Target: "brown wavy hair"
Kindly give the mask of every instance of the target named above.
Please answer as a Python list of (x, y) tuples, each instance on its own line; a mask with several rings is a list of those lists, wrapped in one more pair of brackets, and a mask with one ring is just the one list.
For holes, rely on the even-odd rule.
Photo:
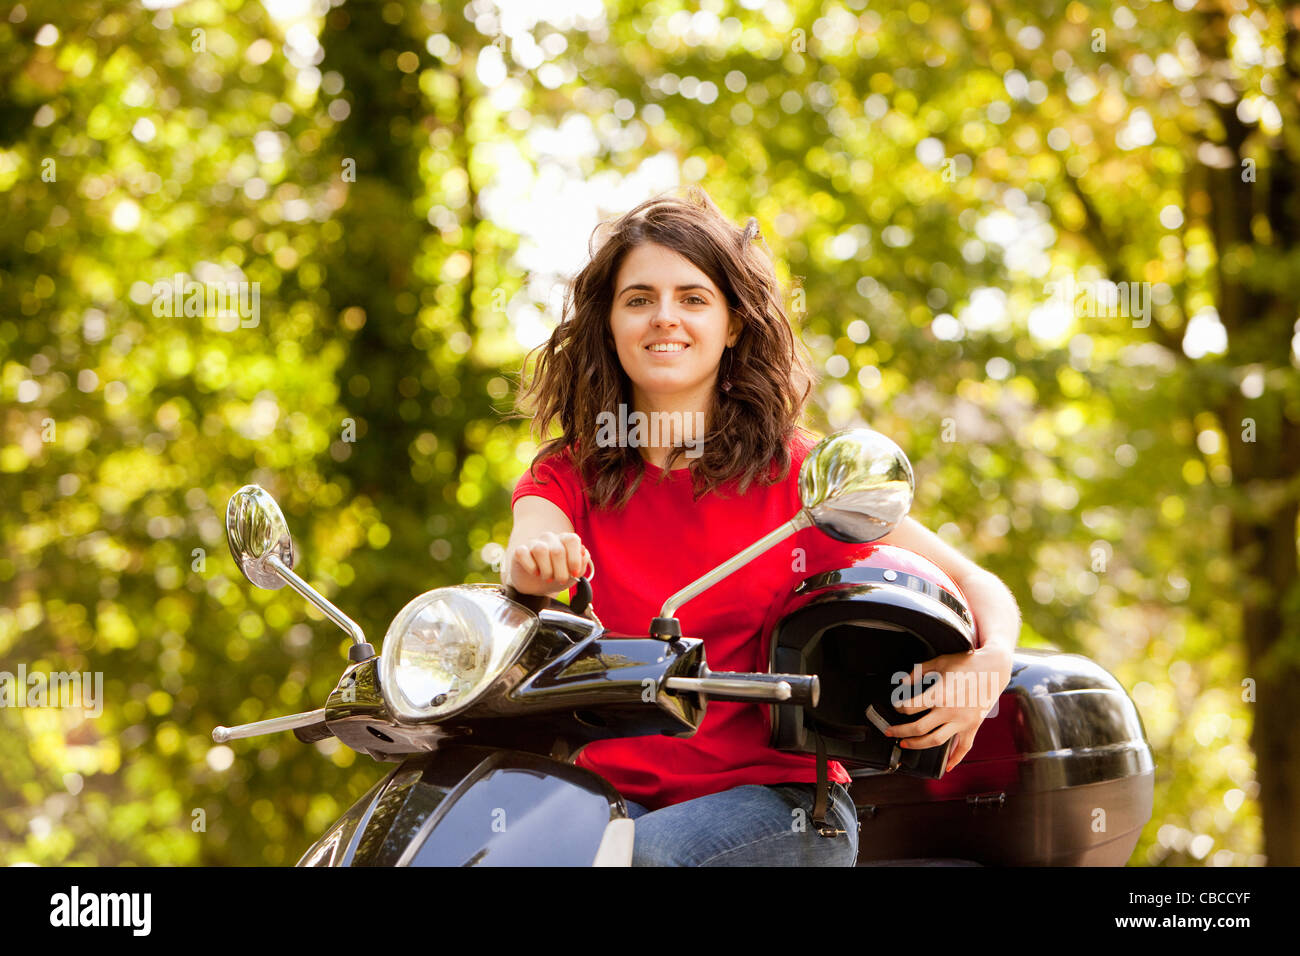
[[(727, 392), (716, 381), (701, 453), (690, 465), (695, 499), (735, 478), (742, 495), (757, 478), (767, 485), (786, 479), (791, 462), (787, 447), (817, 379), (785, 313), (784, 296), (756, 219), (751, 217), (743, 229), (730, 222), (701, 187), (690, 186), (682, 199), (665, 193), (596, 228), (589, 243), (590, 262), (567, 284), (562, 320), (548, 340), (528, 355), (539, 352), (532, 379), (519, 396), (513, 418), (531, 417), (539, 441), (557, 418), (563, 434), (542, 445), (529, 468), (536, 479), (535, 466), (550, 455), (567, 452), (576, 465), (594, 508), (624, 507), (646, 474), (645, 461), (635, 447), (604, 447), (579, 438), (598, 434), (598, 414), (630, 405), (631, 384), (618, 358), (610, 325), (615, 279), (626, 254), (640, 244), (655, 243), (681, 254), (709, 277), (725, 297), (729, 311), (743, 323), (735, 346), (724, 349), (720, 371), (733, 385)], [(678, 445), (665, 463), (663, 478), (686, 449)], [(636, 468), (635, 482), (627, 482), (628, 466)]]

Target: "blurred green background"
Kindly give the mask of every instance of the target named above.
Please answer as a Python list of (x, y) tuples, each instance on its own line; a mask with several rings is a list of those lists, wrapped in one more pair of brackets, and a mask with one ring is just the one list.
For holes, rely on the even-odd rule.
[[(103, 672), (105, 705), (98, 719), (70, 709), (0, 708), (0, 862), (48, 864), (291, 864), (352, 801), (391, 768), (332, 744), (302, 745), (289, 734), (214, 747), (210, 728), (320, 707), (342, 668), (346, 637), (289, 591), (258, 591), (243, 580), (227, 553), (221, 516), (234, 489), (257, 481), (278, 497), (301, 548), (300, 572), (380, 640), (391, 616), (416, 593), (450, 583), (495, 580), (514, 481), (536, 450), (525, 422), (507, 420), (525, 353), (547, 335), (595, 224), (679, 183), (699, 182), (735, 222), (756, 215), (789, 290), (791, 314), (823, 377), (808, 423), (820, 432), (865, 422), (898, 440), (917, 469), (915, 517), (1007, 582), (1025, 614), (1022, 641), (1086, 653), (1116, 674), (1136, 699), (1158, 761), (1155, 812), (1131, 861), (1139, 865), (1299, 864), (1300, 587), (1295, 567), (1300, 481), (1300, 184), (1300, 6), (1249, 2), (878, 2), (598, 0), (58, 2), (0, 5), (0, 670)], [(178, 273), (190, 281), (258, 283), (259, 315), (166, 314), (155, 291)], [(1146, 317), (1052, 301), (1050, 281), (1135, 283), (1150, 296)]]

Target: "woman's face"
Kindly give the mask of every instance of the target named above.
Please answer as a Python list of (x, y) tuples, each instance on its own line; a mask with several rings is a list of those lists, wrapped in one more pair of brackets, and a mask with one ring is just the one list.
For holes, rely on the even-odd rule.
[(681, 255), (661, 245), (647, 243), (636, 246), (627, 253), (616, 276), (610, 316), (611, 329), (620, 362), (632, 383), (636, 406), (669, 404), (704, 409), (711, 399), (724, 347), (734, 345), (740, 331), (740, 320), (731, 315), (724, 295), (705, 273)]

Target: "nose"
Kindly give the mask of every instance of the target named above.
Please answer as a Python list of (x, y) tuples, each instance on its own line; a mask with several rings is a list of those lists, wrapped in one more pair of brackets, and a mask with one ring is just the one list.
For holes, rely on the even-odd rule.
[(663, 298), (651, 321), (652, 326), (659, 328), (676, 326), (680, 323), (673, 311), (672, 301), (668, 298)]

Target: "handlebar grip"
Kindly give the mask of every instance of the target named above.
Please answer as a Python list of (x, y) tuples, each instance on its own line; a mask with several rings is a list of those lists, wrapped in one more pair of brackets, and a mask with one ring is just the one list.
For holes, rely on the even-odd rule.
[(324, 721), (293, 729), (293, 734), (302, 743), (313, 743), (334, 736), (332, 732)]
[(535, 595), (522, 592), (510, 584), (503, 585), (503, 592), (507, 598), (527, 608), (535, 613), (539, 613), (545, 609), (553, 607), (569, 611), (580, 616), (584, 615), (592, 603), (593, 593), (589, 580), (585, 577), (579, 577), (574, 586), (577, 590), (570, 604), (567, 606), (549, 595)]
[(820, 684), (818, 675), (772, 674), (766, 674), (743, 672), (724, 672), (708, 671), (707, 677), (712, 679), (737, 680), (755, 684), (776, 684), (784, 682), (790, 685), (791, 695), (785, 703), (798, 706), (815, 707), (819, 704)]

